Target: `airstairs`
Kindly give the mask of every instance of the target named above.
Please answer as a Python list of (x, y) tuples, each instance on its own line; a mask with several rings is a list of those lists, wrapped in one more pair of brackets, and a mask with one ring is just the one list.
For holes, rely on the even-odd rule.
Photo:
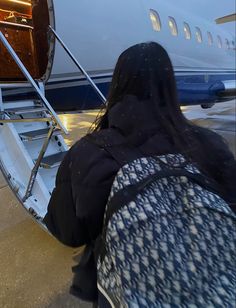
[[(36, 219), (40, 220), (45, 216), (50, 196), (55, 184), (55, 179), (58, 167), (64, 156), (67, 150), (62, 134), (67, 132), (58, 123), (57, 119), (43, 103), (40, 99), (30, 100), (17, 100), (4, 102), (0, 95), (0, 104), (1, 108), (0, 115), (0, 167), (9, 185), (22, 204)], [(0, 89), (25, 87), (29, 87), (29, 83), (16, 84), (0, 84)], [(43, 85), (40, 85), (40, 90), (43, 95)]]
[[(0, 31), (0, 39), (11, 55), (25, 76), (28, 81), (20, 83), (0, 83), (0, 168), (9, 186), (25, 209), (44, 227), (42, 220), (46, 213), (51, 194), (55, 185), (55, 181), (58, 168), (68, 149), (63, 137), (63, 135), (68, 133), (48, 101), (45, 96), (43, 82), (37, 81), (32, 78), (19, 58), (6, 39)], [(2, 94), (2, 89), (11, 89), (28, 88), (33, 87), (37, 95), (38, 99), (4, 101)], [(67, 53), (80, 70), (86, 77), (103, 101), (105, 103), (105, 98), (93, 82), (62, 41), (54, 30), (50, 28), (51, 32), (63, 47)]]

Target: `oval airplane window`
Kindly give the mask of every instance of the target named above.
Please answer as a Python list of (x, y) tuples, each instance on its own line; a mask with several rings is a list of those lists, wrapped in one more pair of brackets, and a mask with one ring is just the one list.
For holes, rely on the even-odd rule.
[(185, 38), (189, 40), (191, 39), (191, 31), (189, 26), (185, 21), (184, 23), (184, 30)]
[(149, 12), (150, 19), (152, 23), (153, 30), (159, 32), (161, 29), (161, 23), (159, 15), (155, 10), (150, 9), (150, 14)]
[(230, 49), (230, 45), (228, 39), (225, 39), (226, 48), (229, 49)]
[(196, 27), (196, 36), (197, 42), (201, 43), (202, 41), (202, 35), (201, 31), (199, 27)]
[(207, 32), (208, 40), (208, 45), (213, 45), (213, 38), (211, 33), (209, 32)]
[(222, 48), (223, 45), (222, 42), (221, 38), (218, 34), (217, 38), (218, 42), (218, 47), (221, 48)]
[(169, 26), (171, 33), (173, 36), (177, 36), (178, 34), (177, 24), (176, 23), (174, 18), (173, 17), (169, 17)]

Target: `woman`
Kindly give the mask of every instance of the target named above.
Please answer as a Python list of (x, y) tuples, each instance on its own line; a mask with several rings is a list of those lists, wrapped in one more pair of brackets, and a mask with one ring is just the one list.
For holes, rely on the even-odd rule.
[[(178, 104), (175, 79), (172, 64), (166, 51), (156, 43), (150, 42), (135, 45), (124, 51), (120, 56), (115, 68), (105, 111), (96, 121), (94, 131), (78, 141), (68, 152), (58, 171), (56, 183), (48, 208), (48, 212), (44, 220), (49, 230), (64, 244), (72, 246), (79, 246), (91, 244), (101, 233), (105, 208), (113, 181), (120, 166), (119, 162), (102, 146), (98, 146), (101, 140), (117, 151), (121, 150), (123, 145), (128, 144), (137, 149), (143, 156), (160, 155), (171, 153), (182, 153), (186, 159), (197, 164), (201, 171), (220, 185), (221, 189), (221, 195), (235, 212), (236, 210), (236, 196), (235, 192), (236, 172), (236, 163), (226, 144), (220, 136), (209, 130), (195, 126), (184, 117)], [(82, 294), (79, 285), (77, 291), (78, 296), (93, 300), (96, 294)], [(84, 265), (90, 264), (89, 269), (93, 267), (89, 253), (84, 258)], [(84, 286), (89, 290), (88, 279), (85, 272)], [(123, 136), (123, 144), (117, 139), (117, 133)], [(80, 271), (80, 277), (84, 277)]]

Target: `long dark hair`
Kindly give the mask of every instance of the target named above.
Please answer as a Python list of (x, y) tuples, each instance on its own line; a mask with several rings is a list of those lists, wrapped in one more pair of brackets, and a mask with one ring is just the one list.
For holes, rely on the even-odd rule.
[[(107, 100), (106, 108), (104, 108), (94, 123), (95, 127), (92, 131), (98, 131), (109, 127), (108, 113), (116, 103), (120, 102), (125, 104), (125, 100), (122, 99), (127, 95), (131, 95), (136, 96), (138, 100), (145, 100), (149, 109), (156, 115), (157, 122), (162, 129), (175, 146), (175, 148), (189, 160), (197, 164), (200, 170), (220, 182), (223, 165), (222, 164), (225, 157), (219, 150), (212, 154), (214, 150), (210, 144), (203, 143), (201, 138), (203, 134), (201, 128), (188, 121), (182, 113), (178, 102), (175, 78), (173, 69), (170, 58), (164, 48), (155, 42), (148, 42), (135, 45), (129, 48), (122, 53), (118, 59), (114, 72)], [(226, 197), (230, 190), (233, 191), (231, 182), (227, 182), (227, 176), (224, 181), (226, 181), (223, 185), (225, 190)], [(219, 148), (225, 147), (219, 139), (218, 145), (214, 147)], [(216, 157), (220, 164), (214, 164)], [(212, 137), (218, 140), (216, 136)]]
[(147, 100), (149, 103), (147, 107), (151, 109), (156, 114), (157, 120), (160, 124), (172, 138), (177, 143), (182, 143), (183, 139), (180, 136), (190, 125), (182, 113), (178, 101), (174, 73), (170, 58), (164, 48), (155, 42), (148, 42), (134, 45), (126, 50), (119, 56), (114, 72), (107, 100), (106, 108), (102, 110), (102, 115), (100, 114), (94, 123), (96, 131), (109, 127), (108, 119), (108, 115), (111, 108), (118, 102), (122, 101), (126, 95), (134, 95), (140, 100)]

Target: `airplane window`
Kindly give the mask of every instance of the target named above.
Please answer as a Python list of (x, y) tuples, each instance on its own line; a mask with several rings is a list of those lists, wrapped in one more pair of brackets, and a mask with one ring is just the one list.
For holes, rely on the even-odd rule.
[(213, 44), (213, 38), (211, 33), (209, 32), (207, 32), (208, 40), (208, 44), (211, 45)]
[(185, 21), (184, 23), (184, 30), (185, 38), (189, 40), (191, 39), (191, 31), (189, 26)]
[(151, 22), (152, 22), (152, 26), (154, 31), (158, 31), (158, 33), (161, 29), (161, 23), (159, 15), (156, 11), (151, 9), (149, 14)]
[(202, 41), (202, 34), (200, 28), (196, 27), (196, 38), (199, 43), (203, 42)]
[(218, 34), (217, 38), (218, 42), (218, 47), (221, 48), (222, 48), (223, 45), (222, 42), (221, 38)]
[(225, 39), (226, 48), (229, 49), (230, 49), (230, 45), (228, 39)]
[(171, 33), (173, 36), (177, 36), (178, 34), (177, 24), (176, 23), (174, 18), (173, 17), (169, 17), (169, 26)]

